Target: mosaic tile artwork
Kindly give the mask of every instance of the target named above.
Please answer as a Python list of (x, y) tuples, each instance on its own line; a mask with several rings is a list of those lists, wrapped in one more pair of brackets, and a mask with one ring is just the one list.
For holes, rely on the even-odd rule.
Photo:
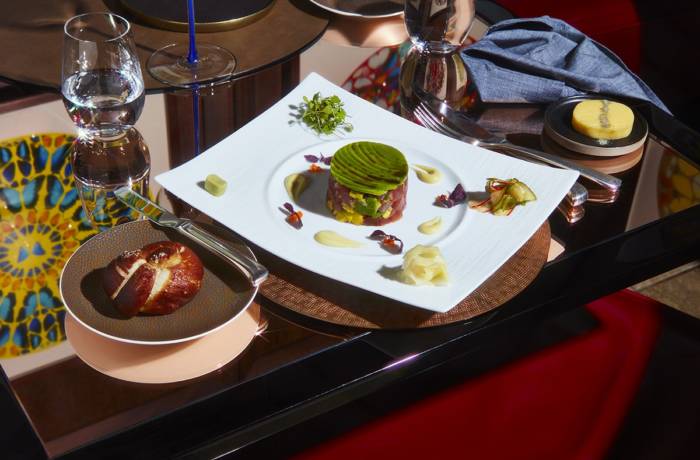
[(73, 181), (69, 152), (73, 137), (66, 134), (52, 133), (26, 136), (0, 141), (0, 358), (13, 357), (44, 349), (66, 340), (63, 325), (65, 309), (61, 301), (58, 286), (60, 273), (67, 260), (80, 244), (97, 232), (88, 223)]

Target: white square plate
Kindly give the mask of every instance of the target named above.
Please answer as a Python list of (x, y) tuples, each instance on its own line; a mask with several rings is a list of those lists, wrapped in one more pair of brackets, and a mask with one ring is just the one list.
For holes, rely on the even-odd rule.
[[(311, 74), (288, 95), (254, 120), (196, 158), (156, 178), (159, 183), (180, 198), (214, 218), (253, 243), (294, 264), (327, 277), (418, 307), (438, 312), (446, 312), (478, 287), (522, 246), (548, 217), (578, 177), (578, 173), (529, 163), (498, 154), (440, 135), (386, 111), (334, 85), (316, 74)], [(409, 172), (407, 205), (401, 220), (381, 227), (382, 231), (401, 237), (407, 250), (418, 244), (439, 246), (447, 264), (451, 283), (443, 287), (407, 285), (381, 276), (382, 268), (401, 266), (403, 255), (391, 255), (366, 237), (378, 227), (359, 226), (335, 221), (325, 206), (328, 171), (313, 176), (312, 183), (294, 207), (303, 211), (303, 227), (297, 230), (287, 223), (280, 206), (290, 201), (283, 184), (284, 177), (292, 173), (306, 171), (310, 165), (303, 157), (308, 154), (330, 156), (341, 146), (358, 140), (371, 140), (391, 145), (402, 151), (410, 164), (425, 164), (437, 167), (445, 175), (440, 183), (431, 185), (419, 181), (413, 172)], [(536, 201), (516, 208), (509, 217), (498, 217), (469, 210), (464, 203), (448, 209), (432, 205), (436, 196), (449, 192), (460, 182), (467, 191), (483, 191), (488, 177), (508, 178), (515, 177), (529, 185), (538, 197)], [(304, 126), (292, 122), (291, 107), (317, 92), (324, 96), (339, 95), (355, 129), (350, 134), (320, 137)], [(347, 237), (365, 243), (361, 249), (345, 249), (322, 246), (313, 239), (319, 230), (333, 230)], [(228, 186), (224, 196), (212, 197), (199, 184), (212, 172), (227, 180)], [(443, 217), (443, 230), (436, 234), (426, 235), (417, 232), (418, 224), (437, 216)]]

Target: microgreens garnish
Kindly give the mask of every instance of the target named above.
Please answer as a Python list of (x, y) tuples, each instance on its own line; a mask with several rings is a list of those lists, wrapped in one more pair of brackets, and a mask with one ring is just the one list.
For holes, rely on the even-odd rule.
[(450, 208), (458, 204), (462, 203), (466, 201), (467, 195), (461, 183), (458, 183), (454, 190), (448, 195), (446, 194), (439, 195), (435, 200), (435, 205), (447, 208)]
[(303, 213), (300, 211), (295, 211), (294, 207), (290, 203), (286, 202), (283, 205), (284, 209), (289, 213), (285, 220), (291, 225), (299, 230), (303, 225), (302, 221)]
[(322, 154), (318, 157), (314, 155), (304, 155), (304, 157), (308, 162), (313, 163), (317, 163), (319, 162), (324, 164), (330, 166), (331, 161), (333, 156), (332, 155), (327, 157)]
[(323, 98), (317, 91), (310, 100), (304, 95), (303, 102), (296, 106), (292, 105), (289, 107), (297, 112), (292, 114), (297, 120), (304, 123), (319, 134), (332, 134), (336, 132), (338, 128), (342, 129), (346, 132), (352, 131), (353, 125), (346, 121), (347, 114), (343, 108), (343, 103), (337, 95)]
[(387, 234), (381, 230), (376, 230), (368, 237), (373, 240), (380, 241), (383, 248), (390, 252), (397, 254), (401, 253), (403, 249), (403, 242), (399, 238), (394, 235)]

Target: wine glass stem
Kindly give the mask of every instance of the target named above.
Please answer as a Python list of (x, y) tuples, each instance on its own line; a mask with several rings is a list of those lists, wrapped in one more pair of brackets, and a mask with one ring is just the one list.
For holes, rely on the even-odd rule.
[(189, 64), (193, 64), (198, 61), (198, 57), (195, 40), (195, 21), (194, 4), (194, 0), (188, 0), (188, 21), (189, 43), (189, 51), (187, 59)]

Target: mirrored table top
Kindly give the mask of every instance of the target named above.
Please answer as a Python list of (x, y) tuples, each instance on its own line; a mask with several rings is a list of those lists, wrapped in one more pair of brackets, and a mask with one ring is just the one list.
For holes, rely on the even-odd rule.
[[(616, 174), (623, 182), (621, 193), (613, 203), (586, 203), (584, 219), (570, 224), (562, 211), (553, 213), (549, 220), (553, 238), (564, 246), (564, 253), (546, 265), (532, 285), (508, 303), (470, 321), (416, 331), (366, 331), (327, 324), (286, 310), (259, 295), (256, 301), (261, 307), (265, 325), (244, 352), (231, 362), (199, 378), (177, 383), (151, 385), (126, 382), (105, 376), (74, 357), (14, 378), (8, 383), (48, 454), (54, 458), (85, 447), (81, 455), (97, 454), (104, 448), (117, 455), (125, 442), (139, 436), (157, 440), (168, 438), (173, 452), (186, 452), (193, 446), (208, 446), (213, 438), (222, 452), (254, 441), (274, 431), (365, 394), (378, 387), (387, 386), (406, 375), (421, 371), (492, 339), (491, 335), (531, 315), (554, 315), (668, 270), (696, 258), (700, 243), (700, 136), (669, 116), (648, 105), (636, 105), (652, 127), (640, 162)], [(531, 106), (483, 107), (479, 120), (508, 134), (513, 143), (539, 147), (544, 107)], [(182, 419), (201, 421), (189, 434), (175, 428)], [(379, 103), (396, 111), (396, 99), (386, 98)], [(209, 419), (212, 413), (226, 414), (225, 423)], [(384, 87), (397, 75), (381, 75)], [(9, 213), (3, 210), (3, 218), (7, 223)]]

